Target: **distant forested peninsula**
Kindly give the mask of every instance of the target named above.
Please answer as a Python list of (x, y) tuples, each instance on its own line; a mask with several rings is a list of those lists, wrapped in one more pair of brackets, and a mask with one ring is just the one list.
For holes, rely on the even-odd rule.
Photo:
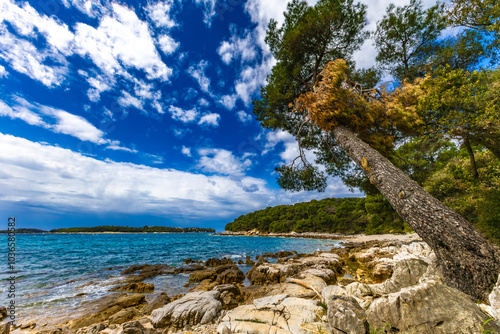
[(358, 233), (374, 234), (379, 233), (397, 233), (411, 230), (381, 196), (368, 196), (363, 198), (329, 198), (321, 200), (313, 200), (309, 202), (298, 203), (293, 205), (280, 205), (253, 212), (239, 217), (224, 227), (228, 231), (246, 231), (254, 229), (264, 232), (321, 232), (353, 234)]
[[(15, 230), (16, 233), (105, 233), (109, 232), (124, 233), (213, 233), (216, 231), (211, 228), (187, 227), (183, 228), (179, 227), (153, 226), (134, 227), (104, 225), (106, 226), (84, 227), (77, 227), (53, 229), (49, 231), (39, 229), (21, 228)], [(0, 233), (7, 233), (10, 231), (4, 230), (0, 230)]]
[(216, 231), (211, 228), (187, 227), (183, 228), (179, 227), (153, 226), (136, 227), (118, 226), (114, 226), (104, 225), (106, 226), (84, 227), (79, 227), (65, 228), (53, 229), (49, 231), (52, 233), (98, 233), (109, 232), (142, 233), (209, 233), (213, 233)]

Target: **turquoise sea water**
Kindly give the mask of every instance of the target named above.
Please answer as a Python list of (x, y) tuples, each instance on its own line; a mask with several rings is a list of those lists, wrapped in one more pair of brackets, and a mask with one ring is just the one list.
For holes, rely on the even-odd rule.
[[(151, 234), (19, 234), (16, 238), (16, 294), (15, 301), (18, 306), (16, 324), (25, 323), (32, 320), (39, 321), (58, 321), (67, 316), (77, 316), (80, 303), (93, 300), (109, 294), (109, 290), (124, 278), (119, 272), (133, 264), (168, 264), (176, 267), (182, 265), (183, 260), (189, 258), (203, 260), (214, 257), (229, 257), (236, 261), (249, 255), (253, 258), (265, 252), (274, 252), (283, 250), (307, 253), (330, 248), (338, 242), (329, 240), (228, 236), (220, 236), (202, 233), (176, 234), (151, 233)], [(189, 289), (182, 286), (188, 281), (188, 274), (158, 276), (146, 281), (155, 284), (155, 292), (147, 296), (148, 301), (165, 290), (170, 296), (180, 293), (186, 293)], [(0, 306), (5, 305), (10, 301), (7, 295), (9, 277), (7, 263), (7, 251), (5, 251), (1, 265), (0, 283)], [(7, 235), (3, 234), (0, 239), (4, 244), (3, 249), (7, 248)], [(246, 272), (249, 268), (241, 266), (242, 270)]]

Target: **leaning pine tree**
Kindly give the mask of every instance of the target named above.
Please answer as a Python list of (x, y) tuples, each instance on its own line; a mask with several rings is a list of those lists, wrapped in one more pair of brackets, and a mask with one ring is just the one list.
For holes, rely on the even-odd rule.
[[(434, 250), (448, 284), (476, 298), (486, 300), (500, 272), (500, 251), (486, 240), (469, 222), (433, 197), (389, 161), (394, 141), (403, 133), (410, 131), (421, 122), (417, 113), (410, 107), (403, 108), (395, 107), (391, 95), (375, 89), (364, 90), (359, 81), (372, 86), (376, 76), (373, 71), (355, 72), (347, 59), (363, 40), (362, 30), (364, 23), (365, 7), (350, 0), (321, 0), (312, 8), (304, 2), (292, 1), (285, 12), (285, 22), (280, 29), (274, 20), (270, 22), (266, 40), (277, 62), (261, 94), (261, 99), (254, 101), (254, 111), (263, 126), (275, 129), (283, 129), (298, 136), (300, 156), (291, 165), (278, 168), (280, 186), (291, 190), (310, 189), (325, 189), (326, 178), (306, 160), (303, 149), (315, 149), (319, 162), (325, 163), (326, 171), (333, 175), (337, 175), (349, 182), (353, 182), (351, 161), (368, 179), (370, 184), (376, 187), (403, 219)], [(406, 101), (397, 100), (398, 106)]]

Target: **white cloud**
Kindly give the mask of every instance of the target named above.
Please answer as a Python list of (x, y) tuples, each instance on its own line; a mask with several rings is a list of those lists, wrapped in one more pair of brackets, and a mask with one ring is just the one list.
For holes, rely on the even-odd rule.
[(205, 71), (205, 70), (208, 65), (208, 61), (204, 60), (202, 60), (197, 64), (189, 67), (187, 71), (198, 83), (203, 91), (210, 94), (209, 88), (210, 84), (210, 79), (206, 76)]
[(50, 59), (66, 64), (65, 59), (58, 54), (48, 51), (39, 50), (31, 43), (25, 40), (16, 37), (8, 31), (4, 24), (0, 24), (0, 58), (7, 62), (12, 69), (28, 76), (33, 79), (38, 81), (48, 87), (52, 87), (60, 85), (63, 81), (67, 71), (66, 66), (49, 66), (44, 64), (46, 59)]
[(217, 127), (220, 119), (220, 115), (216, 113), (209, 113), (204, 115), (200, 118), (200, 119), (198, 123), (200, 125), (210, 125), (216, 127)]
[(187, 147), (183, 146), (182, 147), (181, 151), (182, 153), (183, 154), (189, 157), (191, 157), (192, 156), (191, 151), (191, 149)]
[(116, 151), (123, 151), (133, 153), (138, 153), (138, 151), (137, 150), (124, 147), (117, 144), (111, 144), (107, 146), (106, 149), (108, 149)]
[(7, 105), (4, 101), (0, 101), (0, 116), (7, 116), (13, 119), (19, 119), (31, 125), (42, 127), (56, 133), (69, 135), (84, 141), (88, 141), (97, 144), (103, 144), (110, 143), (117, 144), (117, 141), (113, 142), (104, 138), (104, 132), (93, 125), (84, 118), (80, 116), (69, 113), (63, 110), (38, 104), (33, 104), (21, 98), (16, 98), (17, 103), (12, 106)]
[(238, 119), (243, 123), (246, 123), (251, 121), (252, 120), (252, 116), (244, 111), (242, 110), (241, 110), (237, 112)]
[(162, 169), (128, 163), (121, 163), (110, 161), (100, 161), (66, 149), (45, 145), (9, 135), (0, 134), (0, 173), (9, 177), (0, 178), (0, 199), (4, 204), (13, 203), (41, 206), (60, 212), (96, 212), (103, 213), (116, 212), (121, 213), (184, 216), (195, 218), (206, 218), (208, 212), (213, 217), (224, 217), (265, 207), (273, 197), (264, 180), (242, 176), (237, 179), (219, 176), (208, 176), (169, 169)]
[(103, 92), (111, 90), (111, 89), (115, 82), (111, 82), (109, 78), (105, 78), (99, 75), (94, 76), (96, 77), (88, 77), (87, 81), (91, 87), (87, 92), (87, 95), (90, 101), (94, 102), (98, 102), (100, 100), (100, 96)]
[(35, 29), (46, 38), (49, 45), (61, 53), (67, 56), (72, 54), (72, 43), (74, 36), (66, 24), (59, 22), (54, 18), (41, 15), (32, 7), (28, 3), (24, 3), (23, 7), (19, 7), (9, 0), (0, 0), (0, 21), (7, 21), (12, 24), (18, 33), (25, 36), (34, 37), (36, 36)]
[(6, 116), (12, 119), (19, 119), (31, 125), (38, 126), (49, 127), (42, 119), (39, 114), (36, 113), (23, 106), (19, 105), (14, 109), (9, 106), (2, 101), (0, 101), (0, 116)]
[(169, 55), (175, 52), (175, 50), (179, 47), (179, 43), (174, 40), (174, 39), (167, 35), (163, 35), (159, 37), (158, 41), (160, 48), (164, 53), (165, 55)]
[(220, 98), (219, 103), (221, 103), (226, 109), (231, 110), (235, 107), (236, 102), (237, 98), (237, 95), (225, 95)]
[(250, 159), (240, 158), (235, 157), (232, 152), (222, 149), (210, 149), (199, 149), (198, 153), (201, 157), (197, 166), (200, 169), (207, 172), (228, 175), (242, 175), (244, 171), (250, 167), (252, 163)]
[(206, 99), (202, 98), (200, 98), (198, 102), (199, 105), (204, 107), (208, 107), (210, 104)]
[(61, 0), (65, 6), (69, 8), (71, 5), (75, 7), (83, 13), (90, 17), (94, 18), (100, 16), (109, 14), (111, 12), (111, 8), (109, 8), (109, 2), (105, 1), (95, 0)]
[(157, 27), (165, 28), (170, 29), (176, 25), (175, 21), (170, 16), (170, 12), (173, 5), (173, 0), (168, 0), (170, 1), (158, 2), (149, 4), (146, 8), (148, 15)]
[(235, 29), (231, 29), (231, 36), (229, 41), (223, 41), (217, 50), (217, 52), (221, 57), (222, 61), (228, 66), (232, 61), (236, 59), (241, 58), (242, 63), (254, 60), (256, 58), (257, 54), (252, 34), (250, 32), (246, 32), (246, 36), (243, 38), (237, 37)]
[(124, 107), (128, 107), (132, 106), (140, 110), (144, 109), (143, 108), (143, 102), (129, 93), (125, 91), (123, 93), (122, 91), (122, 96), (118, 99), (118, 103), (122, 106)]
[(184, 123), (195, 121), (199, 115), (198, 109), (194, 108), (187, 110), (171, 105), (169, 108), (169, 112), (171, 113), (173, 119), (178, 120)]
[(6, 70), (4, 66), (0, 65), (0, 78), (5, 77), (7, 77), (9, 74), (7, 70)]
[(262, 63), (257, 65), (253, 67), (247, 65), (241, 72), (235, 83), (235, 88), (236, 92), (243, 102), (248, 106), (251, 102), (252, 96), (258, 92), (263, 84), (265, 84), (267, 75), (271, 72), (272, 67), (277, 63), (273, 57), (267, 57)]
[(206, 25), (210, 27), (212, 18), (216, 15), (216, 9), (215, 7), (217, 3), (217, 0), (195, 0), (195, 3), (202, 9), (203, 13), (203, 21)]
[(131, 76), (126, 72), (126, 68), (134, 68), (145, 71), (148, 79), (159, 79), (167, 82), (172, 73), (172, 69), (166, 66), (162, 61), (156, 49), (147, 24), (139, 19), (133, 10), (121, 5), (113, 4), (113, 15), (102, 17), (97, 28), (78, 22), (75, 27), (75, 51), (83, 57), (89, 56), (97, 67), (109, 76), (121, 75), (127, 77)]
[(56, 123), (51, 125), (51, 130), (55, 132), (69, 135), (77, 138), (83, 141), (87, 141), (99, 144), (104, 144), (109, 141), (104, 139), (104, 133), (86, 120), (83, 117), (66, 112), (66, 111), (45, 106), (40, 106), (40, 111), (45, 115), (53, 117), (56, 121)]

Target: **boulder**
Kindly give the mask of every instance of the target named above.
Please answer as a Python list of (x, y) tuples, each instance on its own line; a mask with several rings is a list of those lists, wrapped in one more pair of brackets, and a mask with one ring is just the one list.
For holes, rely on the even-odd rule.
[(10, 332), (10, 323), (6, 322), (8, 323), (1, 324), (0, 327), (0, 334), (9, 334)]
[(87, 327), (78, 329), (77, 334), (96, 334), (106, 329), (106, 325), (103, 323), (98, 323)]
[(158, 308), (160, 308), (171, 302), (171, 298), (168, 296), (166, 292), (162, 292), (157, 298), (147, 305), (143, 311), (144, 314), (147, 315), (151, 314), (152, 311)]
[[(429, 280), (414, 286), (406, 287), (397, 292), (386, 295), (374, 300), (366, 312), (368, 321), (373, 328), (383, 328), (388, 325), (400, 334), (435, 333), (481, 333), (483, 324), (489, 318), (467, 295), (457, 290), (435, 281)], [(484, 330), (500, 330), (494, 323), (490, 322), (485, 326)]]
[(245, 280), (245, 276), (243, 272), (238, 268), (231, 268), (233, 269), (228, 269), (217, 275), (216, 280), (219, 284), (226, 284), (241, 283)]
[(316, 301), (301, 298), (289, 297), (286, 295), (276, 295), (254, 300), (253, 305), (242, 305), (226, 313), (218, 327), (218, 333), (222, 333), (224, 327), (228, 328), (232, 333), (252, 333), (257, 334), (261, 333), (266, 334), (270, 333), (293, 334), (318, 332), (321, 329), (324, 333), (326, 324), (322, 322), (321, 318), (326, 312), (322, 307), (318, 306)]
[(140, 265), (133, 265), (130, 267), (126, 269), (121, 272), (120, 271), (120, 275), (126, 275), (131, 274), (140, 270), (144, 269), (144, 268), (149, 266), (149, 264), (144, 264)]
[(332, 296), (327, 302), (328, 309), (327, 314), (328, 320), (328, 324), (332, 334), (365, 334), (369, 332), (369, 326), (367, 321), (365, 312), (363, 309), (354, 298), (346, 296)]
[(252, 285), (265, 285), (279, 283), (281, 277), (279, 269), (271, 265), (260, 265), (253, 268), (247, 273), (247, 277), (248, 277)]
[(391, 278), (382, 283), (369, 285), (373, 295), (382, 295), (396, 292), (406, 287), (412, 286), (418, 283), (421, 277), (427, 272), (428, 264), (421, 259), (410, 258), (397, 262), (394, 266), (394, 271)]
[(492, 314), (496, 319), (496, 320), (500, 322), (500, 274), (497, 282), (495, 286), (489, 296), (490, 308)]
[(0, 319), (2, 319), (6, 317), (7, 317), (8, 313), (6, 308), (7, 307), (3, 306), (1, 307), (0, 308)]
[(337, 278), (336, 274), (333, 270), (329, 269), (311, 268), (312, 269), (307, 269), (301, 272), (300, 275), (311, 275), (316, 276), (322, 279), (328, 284), (333, 284), (335, 283)]
[(171, 267), (165, 264), (165, 265), (160, 264), (156, 264), (154, 265), (143, 265), (141, 270), (139, 274), (137, 275), (132, 275), (127, 278), (128, 283), (129, 282), (139, 282), (149, 278), (152, 278), (165, 273), (170, 269), (172, 269)]
[(209, 267), (218, 267), (224, 265), (230, 264), (234, 264), (234, 262), (230, 259), (228, 259), (224, 257), (225, 258), (220, 259), (216, 258), (209, 258), (205, 263), (206, 266)]
[(109, 290), (112, 291), (122, 291), (140, 293), (149, 293), (154, 291), (154, 284), (150, 283), (136, 282), (138, 283), (131, 283), (115, 287)]
[(333, 297), (334, 296), (342, 296), (346, 295), (346, 291), (344, 287), (343, 286), (335, 285), (330, 285), (323, 289), (322, 294), (323, 300), (327, 301)]
[[(69, 329), (74, 330), (105, 321), (115, 314), (124, 309), (135, 306), (141, 305), (145, 303), (145, 296), (141, 294), (133, 294), (129, 295), (118, 293), (100, 299), (87, 305), (87, 309), (89, 310), (86, 315), (77, 319), (69, 321), (68, 324)], [(95, 312), (96, 313), (87, 314), (91, 312)]]
[(152, 323), (155, 328), (175, 328), (179, 329), (188, 326), (212, 323), (217, 317), (222, 308), (219, 291), (210, 291), (206, 292), (196, 292), (188, 293), (183, 297), (170, 303), (159, 309), (154, 310), (151, 315), (151, 319)]
[(243, 296), (242, 296), (240, 288), (234, 285), (230, 284), (223, 284), (215, 287), (213, 291), (219, 291), (221, 294), (220, 298), (222, 303), (223, 308), (227, 310), (233, 309), (238, 306), (239, 303), (243, 301)]
[(111, 316), (109, 319), (109, 323), (112, 324), (121, 324), (129, 321), (133, 319), (140, 314), (139, 313), (134, 307), (129, 307), (131, 308), (124, 309)]

